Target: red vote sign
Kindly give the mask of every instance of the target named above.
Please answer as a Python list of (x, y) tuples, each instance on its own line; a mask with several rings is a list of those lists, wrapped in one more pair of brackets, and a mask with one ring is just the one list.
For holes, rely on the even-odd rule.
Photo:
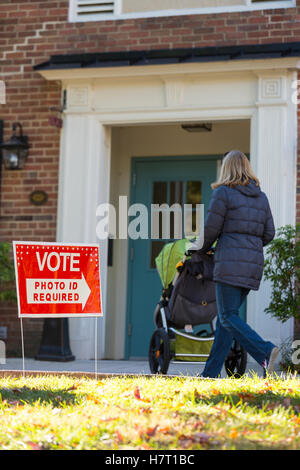
[(65, 317), (102, 316), (99, 262), (99, 247), (95, 244), (73, 244), (17, 241), (13, 241), (16, 282), (18, 302), (18, 317)]

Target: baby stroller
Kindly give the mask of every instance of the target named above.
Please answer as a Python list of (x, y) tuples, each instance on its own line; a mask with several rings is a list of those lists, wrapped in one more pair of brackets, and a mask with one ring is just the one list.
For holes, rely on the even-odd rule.
[[(197, 251), (191, 252), (186, 250), (189, 242), (186, 238), (165, 245), (155, 260), (157, 269), (161, 279), (163, 288), (161, 297), (154, 312), (154, 323), (156, 328), (151, 338), (149, 348), (149, 366), (152, 374), (167, 374), (169, 363), (191, 363), (204, 364), (208, 357), (214, 340), (214, 330), (213, 321), (217, 314), (217, 309), (215, 295), (215, 286), (212, 279), (213, 269), (213, 253), (201, 255)], [(247, 352), (234, 340), (230, 351), (225, 362), (226, 374), (231, 377), (241, 377), (245, 372), (247, 360)]]

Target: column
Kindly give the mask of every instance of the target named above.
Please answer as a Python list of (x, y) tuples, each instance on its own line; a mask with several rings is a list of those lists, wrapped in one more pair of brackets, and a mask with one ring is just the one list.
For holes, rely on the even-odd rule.
[[(91, 243), (98, 242), (100, 247), (100, 258), (102, 307), (105, 314), (107, 242), (96, 239), (96, 210), (98, 203), (109, 201), (110, 151), (110, 129), (102, 125), (93, 114), (70, 113), (66, 115), (61, 145), (60, 166), (57, 240), (61, 242), (80, 242)], [(69, 318), (71, 350), (77, 359), (94, 359), (94, 348), (95, 319), (77, 318)], [(98, 320), (98, 358), (104, 357), (104, 341), (105, 317)]]
[[(260, 181), (262, 190), (267, 194), (273, 215), (276, 228), (288, 224), (295, 224), (296, 178), (297, 118), (297, 110), (291, 99), (293, 90), (292, 83), (294, 79), (294, 72), (282, 71), (267, 72), (257, 73), (257, 101), (251, 124), (251, 144), (250, 153), (252, 166)], [(264, 308), (268, 306), (271, 292), (271, 287), (269, 282), (263, 280), (259, 292), (251, 292), (248, 303), (247, 316), (249, 324), (263, 337), (278, 345), (285, 339), (293, 334), (293, 319), (283, 324), (269, 314), (264, 313)]]

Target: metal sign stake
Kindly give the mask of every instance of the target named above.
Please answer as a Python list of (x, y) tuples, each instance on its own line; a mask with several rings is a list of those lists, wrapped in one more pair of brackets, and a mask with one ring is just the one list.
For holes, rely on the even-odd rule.
[(97, 317), (95, 317), (95, 379), (97, 379)]
[(21, 339), (22, 357), (22, 363), (23, 379), (25, 376), (25, 362), (24, 345), (24, 339), (23, 328), (22, 317), (20, 317), (21, 335)]

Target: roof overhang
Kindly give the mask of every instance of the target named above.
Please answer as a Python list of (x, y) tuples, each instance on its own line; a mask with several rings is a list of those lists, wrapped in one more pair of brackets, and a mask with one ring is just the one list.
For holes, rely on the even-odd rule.
[(160, 74), (168, 65), (168, 73), (179, 73), (179, 65), (182, 72), (213, 72), (255, 70), (290, 69), (300, 69), (300, 42), (285, 43), (260, 44), (250, 45), (209, 47), (153, 50), (88, 53), (60, 55), (54, 55), (46, 62), (35, 65), (34, 69), (47, 79), (52, 80), (95, 78), (111, 76), (122, 76)]

